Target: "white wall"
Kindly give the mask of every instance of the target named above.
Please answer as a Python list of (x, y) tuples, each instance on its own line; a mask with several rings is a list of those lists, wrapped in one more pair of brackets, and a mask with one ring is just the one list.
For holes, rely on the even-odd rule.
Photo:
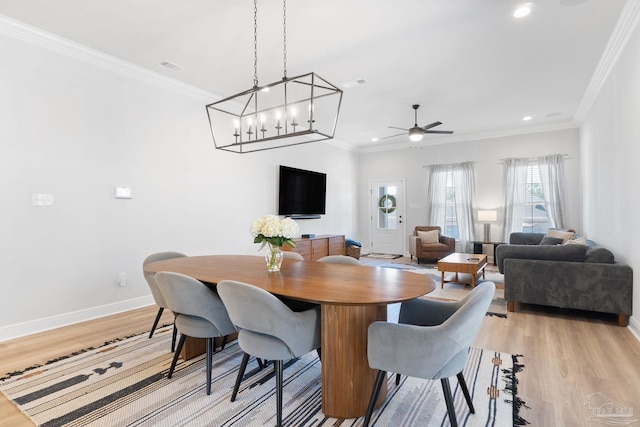
[[(635, 30), (613, 68), (581, 127), (581, 164), (584, 199), (583, 206), (583, 222), (586, 235), (613, 251), (617, 260), (628, 264), (633, 268), (636, 278), (640, 273), (640, 229), (637, 224), (640, 205), (637, 188), (640, 183), (640, 170), (638, 162), (640, 158), (640, 70), (640, 30), (637, 25)], [(637, 314), (640, 309), (640, 286), (635, 278), (633, 294), (633, 315), (629, 325), (640, 339), (640, 321)]]
[[(476, 208), (481, 209), (497, 209), (499, 213), (498, 221), (491, 226), (492, 240), (497, 241), (502, 239), (504, 210), (504, 167), (501, 160), (510, 157), (532, 157), (553, 154), (567, 154), (565, 161), (568, 190), (568, 226), (580, 231), (582, 227), (581, 220), (581, 207), (579, 163), (580, 155), (577, 129), (568, 129), (551, 132), (536, 133), (429, 146), (422, 148), (413, 148), (401, 150), (365, 153), (360, 154), (360, 168), (358, 177), (359, 205), (365, 208), (359, 212), (358, 237), (365, 245), (369, 238), (369, 196), (366, 191), (369, 179), (406, 178), (406, 226), (409, 234), (416, 225), (428, 225), (426, 220), (427, 176), (425, 165), (457, 163), (467, 161), (475, 161), (476, 193)], [(476, 238), (481, 239), (483, 235), (482, 225), (476, 222)]]
[[(224, 253), (259, 254), (248, 231), (252, 219), (277, 210), (278, 164), (324, 172), (328, 174), (327, 213), (321, 220), (299, 220), (301, 233), (336, 233), (350, 235), (354, 232), (357, 155), (325, 142), (283, 149), (242, 155), (215, 150), (210, 136), (204, 105), (213, 99), (202, 99), (194, 92), (179, 93), (179, 86), (162, 85), (152, 76), (123, 72), (119, 66), (102, 67), (94, 64), (110, 61), (75, 52), (69, 55), (0, 34), (0, 51), (4, 54), (0, 71), (0, 190), (1, 198), (0, 255), (3, 304), (0, 313), (0, 340), (152, 302), (141, 269), (143, 258), (156, 251), (173, 250), (194, 255)], [(54, 207), (32, 207), (32, 193), (50, 193), (56, 198)], [(132, 187), (132, 200), (116, 200), (113, 193), (116, 186)], [(125, 273), (129, 279), (126, 287), (116, 286), (118, 273)]]

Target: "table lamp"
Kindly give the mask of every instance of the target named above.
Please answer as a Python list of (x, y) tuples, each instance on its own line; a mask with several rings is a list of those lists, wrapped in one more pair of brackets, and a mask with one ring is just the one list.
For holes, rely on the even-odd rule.
[(484, 242), (488, 243), (492, 241), (491, 240), (490, 223), (497, 221), (497, 210), (478, 210), (478, 221), (484, 223)]

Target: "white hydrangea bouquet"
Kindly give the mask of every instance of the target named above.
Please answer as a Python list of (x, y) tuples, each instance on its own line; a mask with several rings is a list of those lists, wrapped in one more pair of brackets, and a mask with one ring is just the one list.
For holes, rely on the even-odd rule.
[(260, 250), (268, 243), (273, 246), (280, 247), (287, 243), (291, 246), (295, 246), (293, 239), (299, 232), (298, 224), (290, 218), (281, 219), (274, 215), (267, 215), (252, 222), (250, 230), (254, 239), (254, 243), (262, 243)]
[(280, 247), (287, 243), (291, 246), (295, 246), (293, 239), (299, 230), (298, 224), (290, 218), (281, 219), (274, 215), (267, 215), (252, 222), (250, 229), (251, 233), (254, 237), (254, 243), (262, 243), (260, 250), (268, 243), (269, 249), (265, 255), (268, 272), (275, 272), (280, 271), (283, 259), (283, 255)]

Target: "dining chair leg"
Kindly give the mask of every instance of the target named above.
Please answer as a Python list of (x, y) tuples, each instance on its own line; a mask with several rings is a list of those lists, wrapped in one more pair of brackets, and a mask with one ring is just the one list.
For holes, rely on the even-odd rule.
[(206, 339), (206, 385), (207, 395), (211, 395), (211, 382), (212, 360), (214, 342), (213, 338), (210, 337)]
[(236, 398), (241, 382), (249, 360), (250, 355), (249, 354), (245, 352), (239, 368), (237, 377), (231, 397), (231, 402), (234, 402)]
[(174, 352), (175, 352), (175, 347), (177, 335), (177, 328), (174, 320), (172, 335), (171, 351)]
[(320, 360), (322, 360), (321, 351), (321, 347), (318, 347), (316, 350), (318, 356)]
[(395, 382), (396, 386), (400, 384), (401, 376), (401, 374), (396, 374), (395, 378)]
[(228, 340), (228, 335), (225, 335), (222, 339), (221, 347), (220, 351), (224, 350), (224, 348)]
[(168, 375), (169, 380), (172, 376), (183, 346), (186, 340), (187, 336), (183, 334), (182, 333), (175, 353), (168, 374)]
[(367, 410), (363, 424), (363, 427), (368, 427), (373, 411), (375, 407), (375, 404), (378, 398), (381, 387), (383, 383), (386, 378), (386, 371), (379, 370), (376, 378)]
[(475, 410), (473, 404), (467, 385), (462, 372), (461, 372), (457, 374), (458, 383), (459, 383), (467, 403), (470, 411), (470, 413), (475, 414)]
[(276, 398), (277, 420), (276, 427), (281, 427), (282, 425), (283, 386), (283, 360), (274, 360), (274, 367), (276, 382)]
[(449, 419), (451, 427), (457, 427), (457, 420), (454, 407), (452, 394), (451, 392), (449, 380), (448, 378), (442, 378), (441, 381), (442, 386)]
[(171, 337), (171, 352), (172, 354), (175, 350), (176, 352), (176, 339), (178, 336), (178, 328), (176, 328), (176, 324), (174, 322), (173, 327), (173, 334)]
[(154, 322), (149, 335), (149, 338), (152, 338), (154, 332), (164, 310), (164, 308), (160, 306), (158, 311)]

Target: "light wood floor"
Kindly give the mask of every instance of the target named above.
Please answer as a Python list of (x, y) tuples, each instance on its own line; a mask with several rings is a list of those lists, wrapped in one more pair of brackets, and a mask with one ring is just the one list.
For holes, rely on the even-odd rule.
[[(534, 426), (582, 426), (598, 424), (586, 422), (591, 413), (584, 403), (590, 394), (600, 392), (626, 408), (632, 408), (640, 419), (640, 342), (625, 328), (616, 326), (615, 316), (604, 316), (530, 306), (519, 306), (517, 312), (508, 314), (508, 318), (486, 317), (475, 345), (481, 347), (508, 353), (525, 355), (520, 360), (526, 366), (519, 376), (519, 395), (530, 409), (523, 409), (520, 414)], [(10, 341), (0, 343), (0, 374), (17, 370), (92, 346), (98, 346), (111, 339), (143, 332), (149, 329), (157, 310), (154, 306)], [(0, 393), (0, 425), (16, 427), (33, 425)], [(171, 314), (164, 314), (162, 323), (171, 323)]]

